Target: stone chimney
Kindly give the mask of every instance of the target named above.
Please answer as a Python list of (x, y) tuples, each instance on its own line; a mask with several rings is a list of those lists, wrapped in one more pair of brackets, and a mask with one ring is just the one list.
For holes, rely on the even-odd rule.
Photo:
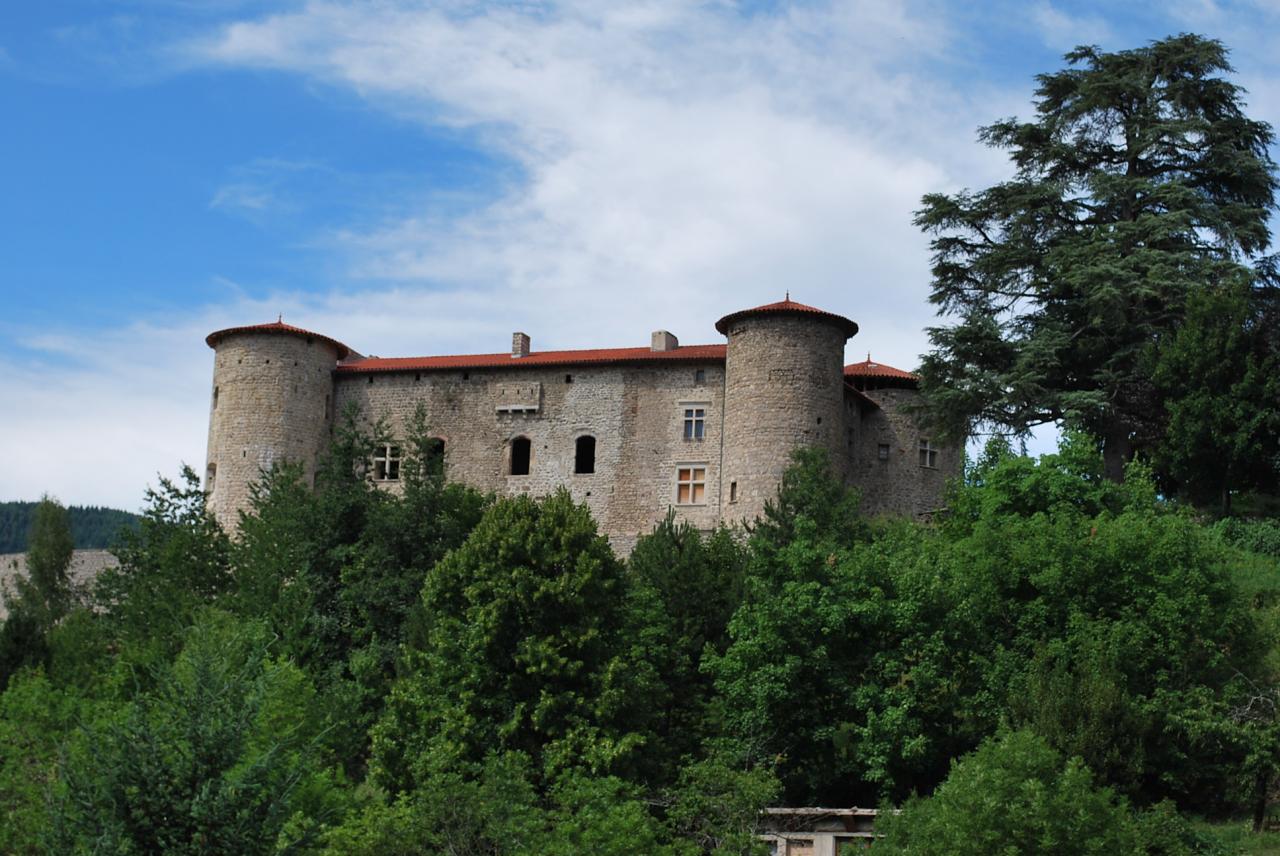
[(656, 352), (671, 351), (678, 348), (678, 338), (669, 332), (664, 330), (653, 331), (651, 338), (651, 350)]
[(528, 334), (521, 332), (514, 332), (512, 338), (512, 350), (511, 354), (513, 358), (525, 357), (529, 355), (531, 347), (531, 340)]

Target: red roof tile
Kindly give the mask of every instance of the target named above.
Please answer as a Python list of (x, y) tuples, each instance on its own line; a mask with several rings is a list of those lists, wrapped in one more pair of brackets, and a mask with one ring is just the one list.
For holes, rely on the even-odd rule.
[(850, 337), (858, 333), (858, 325), (848, 318), (813, 307), (789, 300), (789, 296), (785, 300), (731, 313), (721, 318), (715, 326), (720, 333), (727, 335), (729, 325), (734, 321), (745, 316), (777, 314), (799, 314), (815, 316), (834, 323), (845, 331), (846, 337)]
[(895, 368), (881, 363), (872, 362), (869, 357), (864, 361), (844, 366), (844, 377), (867, 377), (909, 380), (918, 382), (920, 379), (918, 375)]
[(211, 347), (215, 347), (219, 341), (229, 335), (245, 333), (260, 334), (281, 334), (292, 335), (315, 339), (333, 346), (337, 351), (337, 360), (345, 359), (352, 350), (342, 343), (329, 337), (278, 321), (264, 324), (228, 328), (211, 333), (206, 338), (206, 343)]
[(512, 368), (581, 365), (597, 365), (648, 362), (719, 362), (725, 359), (726, 346), (722, 344), (681, 346), (674, 350), (654, 351), (647, 347), (533, 352), (526, 356), (517, 358), (508, 353), (422, 357), (387, 358), (371, 357), (352, 361), (338, 366), (337, 371), (341, 373), (356, 373), (479, 368)]

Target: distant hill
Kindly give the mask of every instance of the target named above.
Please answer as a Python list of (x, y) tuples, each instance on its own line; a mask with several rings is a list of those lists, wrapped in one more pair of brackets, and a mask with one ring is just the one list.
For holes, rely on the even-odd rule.
[[(137, 528), (140, 519), (138, 515), (112, 508), (71, 506), (68, 509), (75, 549), (102, 549), (113, 545), (120, 530), (124, 527)], [(25, 552), (37, 502), (0, 502), (0, 554)]]

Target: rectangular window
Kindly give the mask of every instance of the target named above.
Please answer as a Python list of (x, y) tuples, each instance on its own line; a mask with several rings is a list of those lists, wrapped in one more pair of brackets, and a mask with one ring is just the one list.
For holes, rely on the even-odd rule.
[(375, 450), (373, 461), (373, 477), (375, 481), (398, 481), (400, 476), (400, 448), (390, 445), (379, 445)]
[(678, 505), (696, 505), (705, 503), (705, 466), (690, 466), (678, 467), (677, 476), (677, 482), (676, 501)]
[(213, 409), (217, 409), (218, 405), (219, 397), (219, 387), (215, 386), (213, 393)]
[(930, 444), (929, 439), (921, 439), (919, 447), (919, 461), (921, 467), (932, 468), (937, 468), (938, 464), (938, 449)]
[(691, 440), (703, 440), (705, 431), (705, 408), (689, 406), (683, 408), (683, 437), (686, 441)]
[(878, 444), (878, 460), (883, 461), (888, 461), (890, 456), (890, 448), (889, 444)]
[(732, 481), (730, 484), (730, 488), (729, 503), (737, 503), (737, 490), (738, 486), (736, 481)]
[(696, 369), (695, 372), (695, 384), (701, 385), (705, 383), (706, 379), (706, 373), (704, 369)]

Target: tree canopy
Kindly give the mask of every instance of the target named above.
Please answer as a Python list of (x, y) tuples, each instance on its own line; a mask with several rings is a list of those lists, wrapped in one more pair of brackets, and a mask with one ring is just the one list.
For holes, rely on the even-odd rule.
[[(1162, 383), (1155, 375), (1168, 350), (1185, 350), (1171, 340), (1195, 316), (1189, 307), (1209, 294), (1249, 302), (1271, 289), (1268, 217), (1275, 207), (1276, 171), (1267, 149), (1275, 139), (1271, 127), (1244, 114), (1244, 91), (1223, 76), (1232, 71), (1223, 44), (1195, 35), (1179, 35), (1113, 54), (1085, 46), (1066, 54), (1068, 69), (1037, 76), (1035, 121), (1002, 120), (979, 130), (985, 144), (1008, 151), (1016, 171), (1011, 179), (983, 190), (925, 196), (915, 223), (934, 236), (932, 302), (955, 322), (930, 329), (933, 347), (920, 369), (934, 421), (959, 437), (977, 426), (1021, 433), (1043, 422), (1087, 430), (1104, 444), (1109, 478), (1117, 479), (1134, 448), (1154, 446), (1168, 429), (1170, 402), (1211, 378), (1181, 374)], [(1247, 348), (1263, 346), (1251, 339), (1232, 358), (1247, 363)], [(1255, 407), (1274, 410), (1274, 400), (1250, 396)], [(1172, 418), (1193, 419), (1186, 406)]]

